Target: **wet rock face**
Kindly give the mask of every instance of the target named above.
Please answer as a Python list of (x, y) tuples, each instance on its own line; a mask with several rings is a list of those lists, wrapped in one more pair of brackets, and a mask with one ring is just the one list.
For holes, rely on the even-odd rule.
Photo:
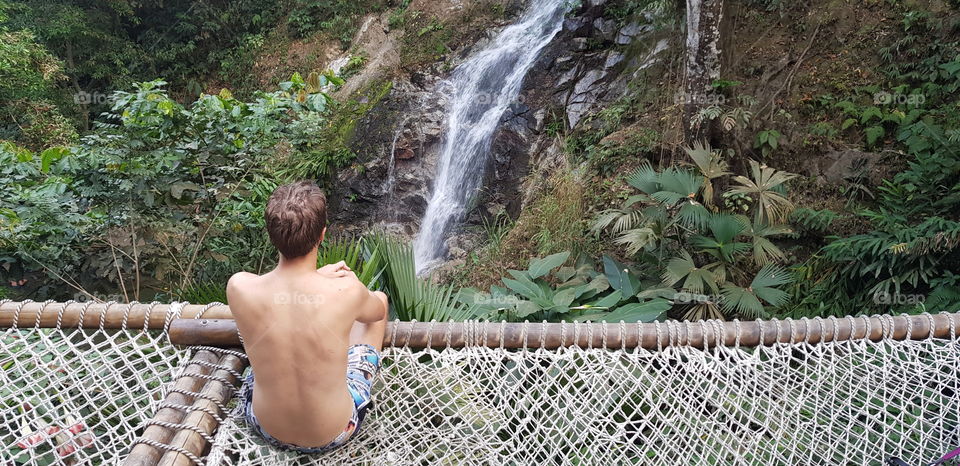
[[(467, 250), (459, 246), (470, 233), (469, 224), (478, 224), (495, 209), (516, 217), (536, 188), (536, 179), (558, 166), (563, 154), (557, 138), (545, 130), (547, 125), (574, 128), (582, 123), (583, 117), (602, 108), (623, 95), (636, 70), (649, 66), (666, 46), (651, 34), (669, 35), (669, 31), (653, 33), (652, 18), (624, 25), (604, 15), (605, 0), (584, 1), (564, 22), (563, 29), (545, 49), (525, 79), (519, 98), (505, 112), (491, 144), (489, 162), (482, 176), (484, 182), (464, 227), (452, 235), (450, 252)], [(445, 131), (446, 93), (442, 81), (450, 74), (447, 68), (435, 67), (395, 79), (392, 92), (357, 125), (354, 147), (359, 157), (359, 170), (344, 170), (339, 177), (332, 204), (336, 216), (332, 220), (344, 231), (359, 233), (374, 228), (381, 228), (413, 238), (416, 234), (427, 204)], [(479, 43), (450, 54), (461, 61), (483, 46)]]

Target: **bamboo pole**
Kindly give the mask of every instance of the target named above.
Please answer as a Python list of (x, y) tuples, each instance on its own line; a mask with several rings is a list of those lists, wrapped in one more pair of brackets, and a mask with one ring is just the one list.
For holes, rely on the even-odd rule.
[[(225, 418), (229, 413), (220, 410), (219, 405), (225, 405), (232, 397), (242, 382), (235, 374), (242, 373), (247, 364), (246, 360), (227, 353), (220, 360), (218, 364), (230, 369), (219, 369), (214, 371), (212, 376), (223, 379), (228, 385), (218, 380), (209, 380), (201, 391), (202, 397), (197, 397), (192, 406), (199, 409), (189, 412), (180, 423), (192, 427), (177, 431), (169, 445), (189, 451), (197, 457), (202, 457), (210, 446), (205, 438), (197, 430), (212, 436), (220, 426), (220, 421), (207, 412), (213, 412), (218, 414), (221, 418)], [(190, 458), (176, 451), (168, 451), (159, 461), (159, 466), (190, 466), (194, 463)]]
[[(198, 351), (187, 364), (183, 374), (173, 385), (174, 389), (170, 391), (164, 399), (164, 403), (176, 405), (186, 405), (190, 403), (190, 397), (177, 391), (197, 392), (207, 381), (200, 377), (192, 377), (195, 375), (208, 376), (212, 370), (207, 364), (217, 363), (217, 355), (209, 351)], [(156, 465), (165, 451), (145, 443), (138, 443), (133, 446), (124, 463), (125, 466), (149, 466)], [(140, 438), (155, 442), (166, 444), (173, 438), (175, 430), (160, 425), (148, 425)], [(160, 408), (152, 419), (159, 422), (174, 424), (178, 424), (184, 419), (185, 415), (183, 411), (172, 408)]]
[[(99, 328), (102, 322), (104, 328), (109, 329), (128, 328), (132, 329), (143, 328), (147, 318), (147, 329), (162, 329), (174, 310), (170, 304), (156, 304), (98, 303), (94, 302), (78, 303), (65, 303), (15, 302), (9, 301), (0, 304), (0, 329), (14, 326), (14, 322), (21, 328), (29, 328), (37, 326), (44, 328), (53, 328), (57, 327), (64, 328)], [(190, 319), (200, 315), (216, 319), (229, 319), (233, 316), (226, 305), (188, 305), (181, 306), (180, 318)]]
[[(876, 341), (883, 336), (885, 321), (892, 325), (892, 339), (905, 339), (910, 326), (912, 339), (929, 337), (932, 318), (934, 337), (942, 338), (950, 335), (952, 326), (955, 333), (960, 333), (960, 313), (943, 315), (882, 316), (829, 319), (794, 320), (790, 331), (791, 321), (698, 322), (664, 323), (656, 324), (621, 324), (497, 323), (429, 323), (393, 322), (388, 324), (384, 346), (435, 347), (459, 347), (481, 344), (485, 341), (492, 346), (500, 346), (501, 334), (505, 348), (542, 347), (548, 349), (576, 345), (584, 347), (631, 348), (638, 346), (649, 349), (679, 344), (697, 347), (717, 345), (717, 332), (722, 333), (722, 344), (736, 345), (738, 332), (741, 346), (769, 345), (778, 342), (818, 342), (869, 338)], [(3, 302), (0, 306), (0, 328), (11, 327), (15, 321), (20, 328), (38, 326), (44, 328), (60, 327), (105, 328), (141, 328), (162, 329), (173, 312), (169, 304), (140, 304)], [(208, 320), (207, 324), (174, 321), (171, 331), (171, 339), (179, 344), (206, 344), (220, 346), (240, 346), (233, 323), (220, 323), (214, 321), (233, 318), (228, 306), (218, 305), (183, 305), (179, 314), (180, 318), (189, 320), (201, 315)], [(870, 335), (865, 336), (869, 318)]]
[[(536, 348), (555, 349), (560, 347), (573, 346), (616, 349), (640, 347), (650, 349), (671, 346), (712, 347), (718, 344), (747, 346), (772, 345), (776, 343), (813, 343), (869, 339), (873, 341), (889, 338), (896, 340), (935, 338), (947, 338), (960, 332), (960, 313), (934, 315), (858, 317), (854, 318), (728, 322), (717, 321), (697, 322), (673, 322), (638, 324), (596, 323), (531, 323), (463, 322), (441, 323), (389, 322), (384, 340), (384, 346), (420, 348), (460, 348), (466, 346), (485, 346), (511, 348)], [(186, 320), (173, 320), (169, 330), (171, 343), (184, 345), (239, 346), (240, 341), (234, 321), (214, 319)]]

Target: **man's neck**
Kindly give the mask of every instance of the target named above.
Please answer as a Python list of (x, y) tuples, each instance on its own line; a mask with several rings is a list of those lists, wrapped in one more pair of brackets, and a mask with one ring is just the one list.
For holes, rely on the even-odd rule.
[(303, 256), (291, 259), (286, 258), (281, 254), (278, 264), (274, 271), (283, 273), (302, 274), (312, 272), (316, 272), (317, 268), (318, 250), (315, 248), (307, 254)]

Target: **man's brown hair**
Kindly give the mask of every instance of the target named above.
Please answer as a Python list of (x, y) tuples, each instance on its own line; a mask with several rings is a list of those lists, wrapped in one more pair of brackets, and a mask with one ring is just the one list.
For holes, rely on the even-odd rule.
[(314, 183), (307, 180), (278, 187), (270, 197), (265, 210), (266, 227), (271, 241), (285, 258), (296, 258), (306, 255), (313, 247), (318, 245), (327, 220), (326, 214), (327, 206), (325, 193)]

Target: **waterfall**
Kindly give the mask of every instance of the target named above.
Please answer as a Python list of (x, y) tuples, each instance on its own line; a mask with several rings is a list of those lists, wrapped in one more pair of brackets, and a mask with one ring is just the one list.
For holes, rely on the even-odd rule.
[(446, 113), (446, 128), (432, 193), (414, 247), (416, 264), (418, 273), (425, 271), (446, 254), (444, 242), (452, 228), (462, 219), (483, 178), (492, 137), (504, 112), (517, 98), (524, 78), (541, 51), (561, 29), (565, 13), (569, 6), (569, 0), (531, 0), (526, 9), (517, 22), (505, 28), (482, 50), (476, 53), (455, 69), (444, 85), (449, 95)]
[(397, 219), (396, 210), (394, 205), (395, 201), (396, 175), (396, 157), (397, 143), (403, 133), (404, 133), (406, 124), (411, 117), (409, 115), (403, 118), (394, 134), (390, 148), (389, 159), (387, 170), (387, 179), (384, 186), (384, 193), (387, 198), (387, 210), (391, 213), (389, 218), (394, 221)]

